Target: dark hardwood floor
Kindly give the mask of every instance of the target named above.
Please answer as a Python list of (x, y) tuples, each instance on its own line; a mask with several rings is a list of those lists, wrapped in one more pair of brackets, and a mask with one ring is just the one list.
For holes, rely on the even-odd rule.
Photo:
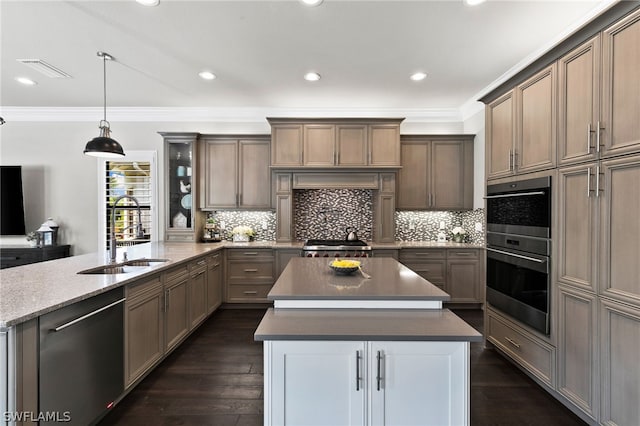
[[(263, 424), (263, 383), (262, 344), (253, 340), (253, 333), (263, 315), (264, 310), (227, 309), (218, 311), (131, 392), (100, 422), (100, 426), (117, 425), (190, 425), (243, 426)], [(471, 426), (518, 426), (527, 425), (564, 426), (585, 424), (577, 417), (494, 350), (485, 348), (483, 343), (472, 343), (471, 351)], [(482, 310), (455, 310), (457, 314), (481, 332), (483, 328)]]

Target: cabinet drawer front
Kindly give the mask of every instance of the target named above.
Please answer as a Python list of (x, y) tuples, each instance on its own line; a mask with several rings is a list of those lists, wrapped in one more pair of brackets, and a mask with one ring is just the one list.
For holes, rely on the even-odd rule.
[(405, 260), (408, 261), (412, 261), (426, 259), (446, 259), (446, 250), (442, 249), (421, 249), (417, 250), (413, 249), (402, 249), (399, 256), (401, 262)]
[(448, 259), (478, 259), (479, 255), (479, 250), (469, 249), (449, 249), (447, 255)]
[(200, 271), (205, 269), (207, 265), (207, 259), (203, 257), (189, 263), (189, 271), (190, 269), (192, 275)]
[(517, 362), (543, 381), (552, 386), (553, 382), (554, 362), (555, 351), (553, 347), (543, 342), (536, 339), (531, 335), (507, 324), (489, 313), (488, 318), (487, 337), (489, 341), (511, 356)]
[(128, 300), (129, 300), (138, 296), (145, 293), (162, 292), (162, 282), (159, 275), (158, 276), (130, 284), (126, 285), (125, 294)]
[(220, 265), (222, 261), (222, 256), (221, 252), (217, 252), (207, 257), (207, 262), (210, 267), (216, 267)]
[(273, 279), (273, 271), (274, 265), (273, 261), (267, 260), (262, 261), (256, 260), (251, 262), (245, 261), (232, 261), (234, 260), (228, 262), (228, 277), (231, 281), (235, 278), (244, 279)]
[(227, 289), (227, 302), (252, 301), (267, 301), (267, 296), (272, 287), (270, 284), (260, 285), (241, 285), (229, 285)]
[(262, 258), (266, 257), (273, 258), (274, 254), (272, 249), (229, 249), (227, 252), (227, 259), (247, 259), (260, 257)]
[(423, 262), (417, 263), (412, 262), (405, 265), (406, 266), (433, 284), (438, 286), (442, 286), (444, 284), (446, 275), (446, 268), (445, 261), (427, 261)]
[(180, 281), (186, 278), (189, 274), (188, 269), (188, 265), (187, 264), (180, 266), (165, 272), (165, 283), (171, 283), (176, 281)]

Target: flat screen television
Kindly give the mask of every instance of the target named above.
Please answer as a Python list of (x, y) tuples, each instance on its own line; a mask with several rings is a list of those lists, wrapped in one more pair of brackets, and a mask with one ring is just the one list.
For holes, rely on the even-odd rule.
[(0, 235), (25, 235), (25, 221), (22, 182), (22, 173), (21, 166), (0, 166)]

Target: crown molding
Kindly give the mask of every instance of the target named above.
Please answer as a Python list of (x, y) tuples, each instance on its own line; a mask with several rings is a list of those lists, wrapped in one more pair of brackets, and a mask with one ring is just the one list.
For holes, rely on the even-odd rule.
[[(267, 117), (328, 117), (345, 118), (354, 117), (371, 118), (404, 117), (406, 122), (427, 123), (462, 122), (462, 114), (458, 108), (393, 109), (379, 108), (264, 108), (260, 107), (206, 108), (178, 107), (171, 108), (153, 107), (109, 107), (107, 111), (107, 118), (114, 122), (224, 122), (229, 123), (252, 122), (265, 122)], [(75, 122), (98, 121), (103, 118), (103, 107), (0, 107), (0, 114), (8, 122)]]

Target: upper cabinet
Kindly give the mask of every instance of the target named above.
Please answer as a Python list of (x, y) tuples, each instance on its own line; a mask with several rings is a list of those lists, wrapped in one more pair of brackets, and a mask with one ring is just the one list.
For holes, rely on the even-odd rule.
[(602, 32), (602, 99), (601, 103), (602, 151), (603, 156), (611, 156), (640, 151), (640, 10), (638, 10)]
[(400, 166), (400, 123), (403, 119), (281, 119), (269, 118), (272, 130), (271, 149), (271, 166), (279, 168), (372, 167), (383, 168)]
[(196, 187), (197, 166), (196, 161), (198, 133), (161, 133), (165, 143), (165, 197), (166, 203), (165, 240), (188, 241), (194, 241), (197, 227), (197, 222), (198, 217), (195, 212), (197, 192)]
[(212, 209), (238, 208), (247, 209), (267, 209), (271, 207), (271, 185), (269, 163), (270, 153), (268, 136), (246, 136), (240, 137), (203, 135), (200, 142), (202, 151), (201, 162), (201, 209)]
[(486, 141), (487, 179), (504, 177), (520, 173), (524, 173), (552, 168), (556, 166), (556, 109), (557, 105), (556, 88), (556, 67), (555, 62), (486, 106)]
[(411, 210), (461, 210), (473, 208), (473, 136), (468, 135), (436, 136), (426, 136), (412, 135), (402, 137), (401, 148), (402, 167), (398, 175), (397, 198), (397, 208)]

